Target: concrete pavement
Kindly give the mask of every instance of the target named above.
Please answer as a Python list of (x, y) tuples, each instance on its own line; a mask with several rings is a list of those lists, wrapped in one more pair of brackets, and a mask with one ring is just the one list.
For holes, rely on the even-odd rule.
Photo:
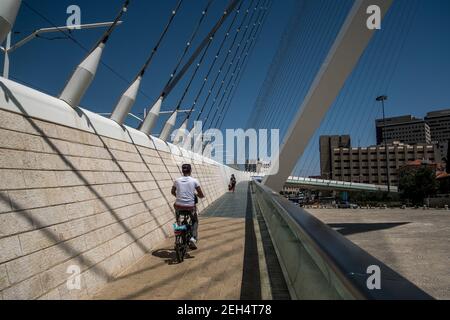
[(396, 209), (380, 210), (345, 210), (327, 209), (321, 210), (309, 209), (308, 211), (375, 257), (383, 262), (435, 298), (440, 299), (450, 299), (450, 211), (426, 210), (415, 210), (411, 209), (405, 210)]

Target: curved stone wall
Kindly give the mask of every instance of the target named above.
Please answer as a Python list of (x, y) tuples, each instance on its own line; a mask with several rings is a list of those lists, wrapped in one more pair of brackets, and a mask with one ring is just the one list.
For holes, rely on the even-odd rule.
[[(109, 120), (81, 109), (74, 110), (61, 101), (0, 77), (0, 299), (76, 299), (90, 297), (105, 283), (139, 260), (160, 242), (170, 236), (174, 213), (172, 209), (173, 198), (170, 193), (173, 179), (180, 176), (180, 163), (193, 163), (194, 176), (199, 179), (207, 197), (200, 203), (200, 211), (227, 192), (227, 181), (232, 173), (237, 174), (239, 179), (247, 179), (244, 174), (206, 158), (196, 156), (143, 134), (133, 129), (121, 127)], [(71, 279), (70, 271), (81, 271), (80, 277)], [(79, 278), (81, 286), (79, 290), (69, 284), (76, 285)]]

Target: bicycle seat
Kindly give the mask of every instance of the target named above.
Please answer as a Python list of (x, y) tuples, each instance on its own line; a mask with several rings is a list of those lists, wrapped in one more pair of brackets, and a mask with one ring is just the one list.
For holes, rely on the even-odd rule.
[(188, 211), (192, 211), (196, 210), (196, 206), (189, 206), (175, 205), (175, 209), (177, 210), (184, 211), (182, 210)]

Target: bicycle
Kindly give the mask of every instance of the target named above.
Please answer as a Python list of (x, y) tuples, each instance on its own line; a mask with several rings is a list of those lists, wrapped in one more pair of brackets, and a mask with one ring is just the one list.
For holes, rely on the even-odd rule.
[[(188, 251), (189, 246), (189, 242), (193, 235), (192, 232), (192, 217), (196, 210), (188, 210), (177, 210), (177, 222), (174, 226), (175, 234), (175, 250), (178, 263), (182, 263)], [(181, 216), (185, 217), (184, 218), (181, 224), (179, 222)]]

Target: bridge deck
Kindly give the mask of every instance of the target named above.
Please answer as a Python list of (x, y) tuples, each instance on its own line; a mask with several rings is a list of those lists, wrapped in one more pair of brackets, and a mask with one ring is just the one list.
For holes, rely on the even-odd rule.
[(137, 299), (141, 300), (162, 299), (175, 300), (204, 299), (208, 300), (225, 299), (262, 299), (261, 293), (265, 286), (260, 275), (258, 248), (254, 226), (251, 194), (247, 183), (240, 183), (235, 194), (228, 193), (211, 206), (201, 215), (199, 233), (199, 250), (190, 253), (191, 257), (181, 264), (177, 264), (173, 248), (174, 238), (169, 239), (160, 245), (137, 264), (123, 273), (96, 295), (94, 299)]

